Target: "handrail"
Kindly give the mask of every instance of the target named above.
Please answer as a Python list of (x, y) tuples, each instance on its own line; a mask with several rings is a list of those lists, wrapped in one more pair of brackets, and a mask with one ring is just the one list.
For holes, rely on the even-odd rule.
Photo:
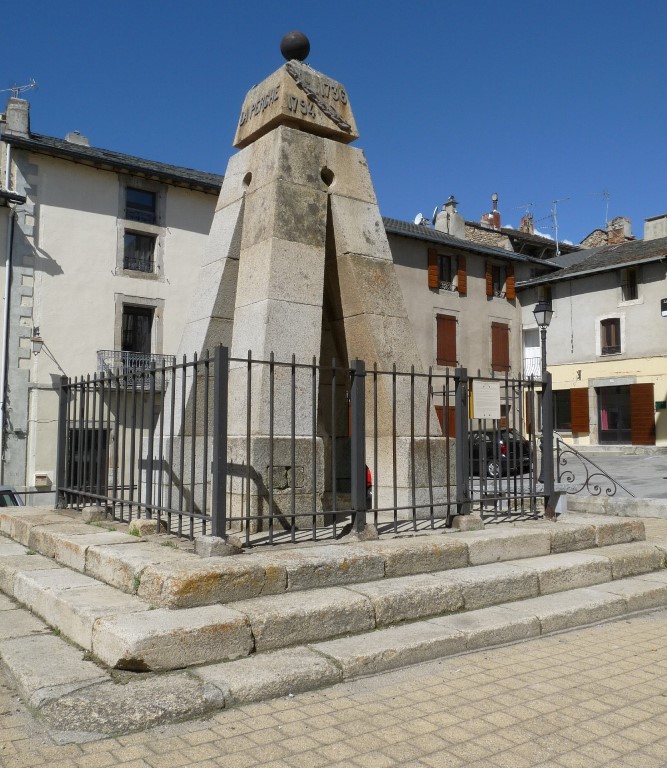
[[(555, 433), (556, 447), (557, 483), (576, 484), (576, 475), (571, 467), (561, 472), (561, 467), (568, 467), (568, 454), (578, 458), (586, 472), (586, 478), (576, 490), (567, 489), (567, 493), (574, 495), (586, 489), (593, 496), (598, 496), (602, 494), (604, 483), (601, 478), (605, 478), (611, 485), (604, 489), (605, 495), (609, 497), (614, 496), (619, 487), (635, 499), (634, 494), (619, 482), (615, 480), (609, 474), (593, 461), (578, 451), (573, 446), (566, 443)], [(591, 473), (588, 464), (593, 466), (597, 471)]]

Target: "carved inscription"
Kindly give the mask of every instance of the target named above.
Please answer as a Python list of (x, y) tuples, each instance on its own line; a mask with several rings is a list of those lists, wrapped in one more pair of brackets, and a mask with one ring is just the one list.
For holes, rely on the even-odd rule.
[(256, 116), (260, 114), (272, 104), (278, 100), (278, 96), (280, 85), (277, 85), (252, 104), (247, 110), (242, 110), (239, 122), (239, 126), (242, 126)]

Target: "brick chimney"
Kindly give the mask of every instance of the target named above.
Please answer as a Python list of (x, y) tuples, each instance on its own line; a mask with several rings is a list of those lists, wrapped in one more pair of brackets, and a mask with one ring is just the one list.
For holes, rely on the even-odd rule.
[(617, 217), (608, 223), (607, 234), (607, 245), (614, 245), (619, 244), (636, 239), (632, 234), (631, 227), (631, 220), (625, 217)]
[(534, 234), (534, 219), (532, 213), (526, 213), (522, 218), (519, 227), (519, 231), (525, 233), (532, 235)]
[(482, 216), (479, 223), (484, 227), (496, 230), (500, 230), (501, 226), (501, 215), (497, 208), (498, 200), (498, 193), (492, 193), (492, 211), (489, 213)]

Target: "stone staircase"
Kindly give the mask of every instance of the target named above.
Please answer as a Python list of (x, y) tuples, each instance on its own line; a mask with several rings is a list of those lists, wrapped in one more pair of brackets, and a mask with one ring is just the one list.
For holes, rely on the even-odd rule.
[[(481, 531), (440, 532), (373, 541), (280, 547), (223, 558), (201, 558), (162, 536), (143, 539), (76, 520), (72, 515), (40, 509), (5, 508), (0, 511), (0, 587), (7, 597), (0, 605), (0, 657), (26, 700), (34, 707), (61, 719), (63, 711), (91, 721), (91, 730), (103, 728), (101, 710), (108, 713), (122, 705), (134, 715), (133, 728), (150, 724), (139, 704), (152, 689), (172, 702), (160, 709), (162, 720), (196, 715), (213, 708), (309, 690), (367, 674), (584, 625), (667, 604), (667, 541), (646, 541), (642, 520), (568, 515), (556, 523), (541, 521), (490, 527)], [(169, 673), (160, 675), (129, 675), (130, 687), (114, 685), (117, 671)]]

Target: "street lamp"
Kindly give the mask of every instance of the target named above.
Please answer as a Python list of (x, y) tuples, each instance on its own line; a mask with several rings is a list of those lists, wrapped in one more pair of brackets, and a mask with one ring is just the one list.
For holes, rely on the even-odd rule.
[(546, 347), (546, 339), (547, 329), (552, 319), (553, 311), (549, 303), (541, 301), (535, 306), (534, 313), (537, 324), (540, 329), (542, 361), (542, 440), (541, 472), (538, 481), (543, 483), (545, 502), (545, 517), (552, 520), (556, 518), (554, 492), (553, 449), (553, 420), (551, 380), (547, 370)]
[(546, 353), (546, 337), (547, 329), (551, 321), (553, 313), (551, 305), (545, 302), (541, 301), (535, 307), (533, 313), (535, 317), (537, 324), (540, 329), (542, 366), (541, 365), (542, 381), (544, 382), (547, 370)]

